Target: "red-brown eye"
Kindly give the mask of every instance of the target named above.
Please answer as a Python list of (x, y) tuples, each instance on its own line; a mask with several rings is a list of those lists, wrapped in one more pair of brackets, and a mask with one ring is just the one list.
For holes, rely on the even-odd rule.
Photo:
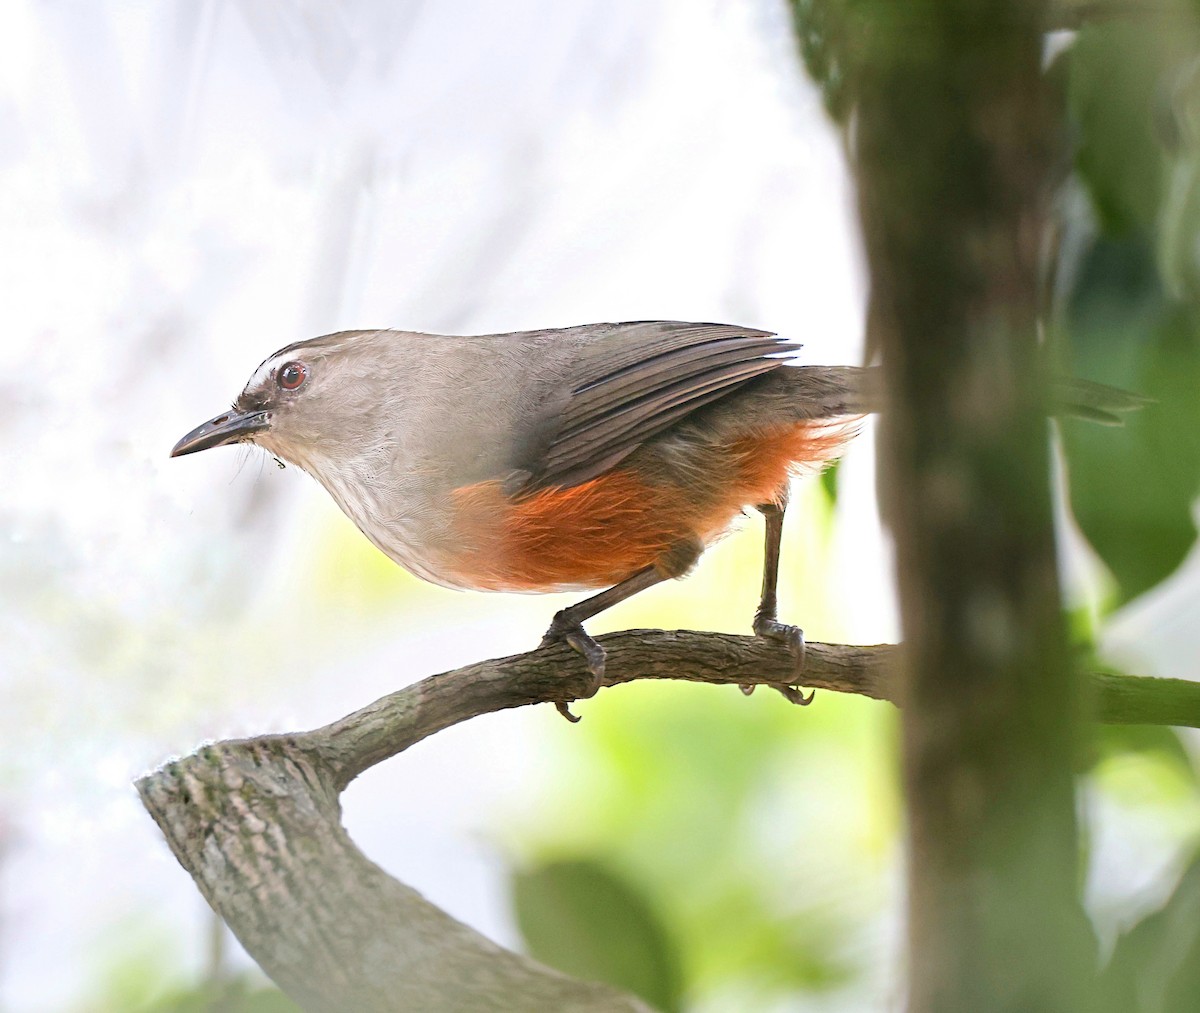
[(297, 390), (307, 379), (308, 371), (307, 367), (304, 363), (297, 361), (289, 361), (280, 367), (277, 374), (277, 382), (280, 388), (289, 391)]

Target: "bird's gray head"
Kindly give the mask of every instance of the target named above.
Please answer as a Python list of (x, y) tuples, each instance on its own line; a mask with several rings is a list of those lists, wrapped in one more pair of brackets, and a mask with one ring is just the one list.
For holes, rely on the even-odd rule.
[(193, 429), (173, 447), (172, 458), (226, 444), (252, 442), (283, 459), (311, 471), (320, 472), (330, 465), (353, 460), (378, 441), (372, 439), (389, 392), (380, 392), (381, 348), (395, 343), (384, 339), (393, 333), (378, 331), (350, 331), (331, 334), (287, 346), (269, 357), (256, 369), (231, 409)]

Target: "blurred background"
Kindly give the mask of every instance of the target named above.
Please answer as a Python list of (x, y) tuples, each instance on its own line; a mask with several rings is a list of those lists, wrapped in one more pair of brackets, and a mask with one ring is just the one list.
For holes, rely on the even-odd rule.
[[(74, 4), (13, 0), (0, 7), (0, 289), (5, 307), (0, 388), (0, 1008), (9, 1012), (201, 1009), (207, 983), (247, 995), (244, 1008), (274, 1008), (263, 978), (219, 926), (140, 806), (130, 782), (142, 771), (211, 739), (317, 726), (433, 672), (534, 647), (563, 598), (454, 593), (420, 583), (377, 554), (311, 479), (250, 449), (167, 460), (174, 440), (230, 403), (258, 362), (283, 344), (335, 329), (384, 326), (464, 334), (648, 317), (739, 322), (805, 342), (804, 362), (861, 362), (865, 289), (835, 81), (806, 78), (790, 7), (780, 0), (276, 2)], [(369, 856), (460, 919), (577, 974), (619, 980), (668, 1010), (864, 1010), (898, 1003), (903, 913), (894, 713), (884, 704), (823, 694), (802, 712), (772, 694), (693, 686), (629, 685), (579, 705), (578, 727), (544, 707), (486, 717), (442, 733), (364, 775), (344, 796), (346, 826)], [(1154, 394), (1164, 407), (1120, 432), (1063, 431), (1062, 567), (1080, 648), (1138, 673), (1199, 678), (1200, 558), (1193, 549), (1200, 462), (1196, 320), (1189, 314), (1197, 272), (1196, 37), (1157, 27), (1057, 33), (1046, 51), (1078, 122), (1081, 153), (1066, 187), (1055, 322), (1070, 370)], [(1090, 862), (1087, 898), (1103, 946), (1164, 901), (1200, 839), (1196, 740), (1163, 728), (1099, 733), (1080, 771)], [(874, 643), (898, 639), (889, 550), (875, 510), (870, 427), (834, 473), (798, 486), (785, 544), (782, 614), (817, 640)], [(591, 631), (648, 625), (748, 632), (761, 570), (761, 522), (750, 518), (685, 581), (655, 588), (593, 621)]]

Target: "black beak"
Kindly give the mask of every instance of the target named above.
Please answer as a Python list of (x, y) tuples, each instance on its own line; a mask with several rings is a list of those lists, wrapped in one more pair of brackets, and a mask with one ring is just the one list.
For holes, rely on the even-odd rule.
[(241, 441), (269, 427), (269, 414), (262, 410), (243, 412), (232, 410), (202, 424), (181, 438), (171, 451), (171, 457), (177, 457), (218, 446)]

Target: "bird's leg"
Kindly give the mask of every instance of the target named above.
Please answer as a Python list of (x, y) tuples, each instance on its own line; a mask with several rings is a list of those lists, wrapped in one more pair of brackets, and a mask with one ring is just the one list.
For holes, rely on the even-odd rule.
[[(562, 641), (582, 655), (593, 678), (592, 684), (585, 697), (593, 696), (602, 684), (605, 668), (605, 651), (583, 628), (582, 622), (613, 606), (637, 593), (669, 578), (672, 574), (652, 565), (637, 572), (610, 588), (560, 611), (555, 616), (539, 646), (544, 647)], [(572, 721), (578, 720), (569, 710), (566, 702), (559, 701), (556, 705), (560, 713)]]
[[(797, 679), (803, 671), (805, 660), (805, 637), (801, 628), (779, 622), (777, 616), (777, 586), (784, 515), (787, 503), (785, 495), (777, 501), (759, 505), (755, 508), (764, 515), (765, 523), (764, 565), (761, 597), (752, 626), (756, 636), (785, 644), (795, 659), (795, 672)], [(791, 684), (773, 686), (792, 703), (806, 705), (812, 701), (812, 693), (807, 696)], [(754, 690), (753, 685), (742, 685), (741, 690), (748, 695)]]

